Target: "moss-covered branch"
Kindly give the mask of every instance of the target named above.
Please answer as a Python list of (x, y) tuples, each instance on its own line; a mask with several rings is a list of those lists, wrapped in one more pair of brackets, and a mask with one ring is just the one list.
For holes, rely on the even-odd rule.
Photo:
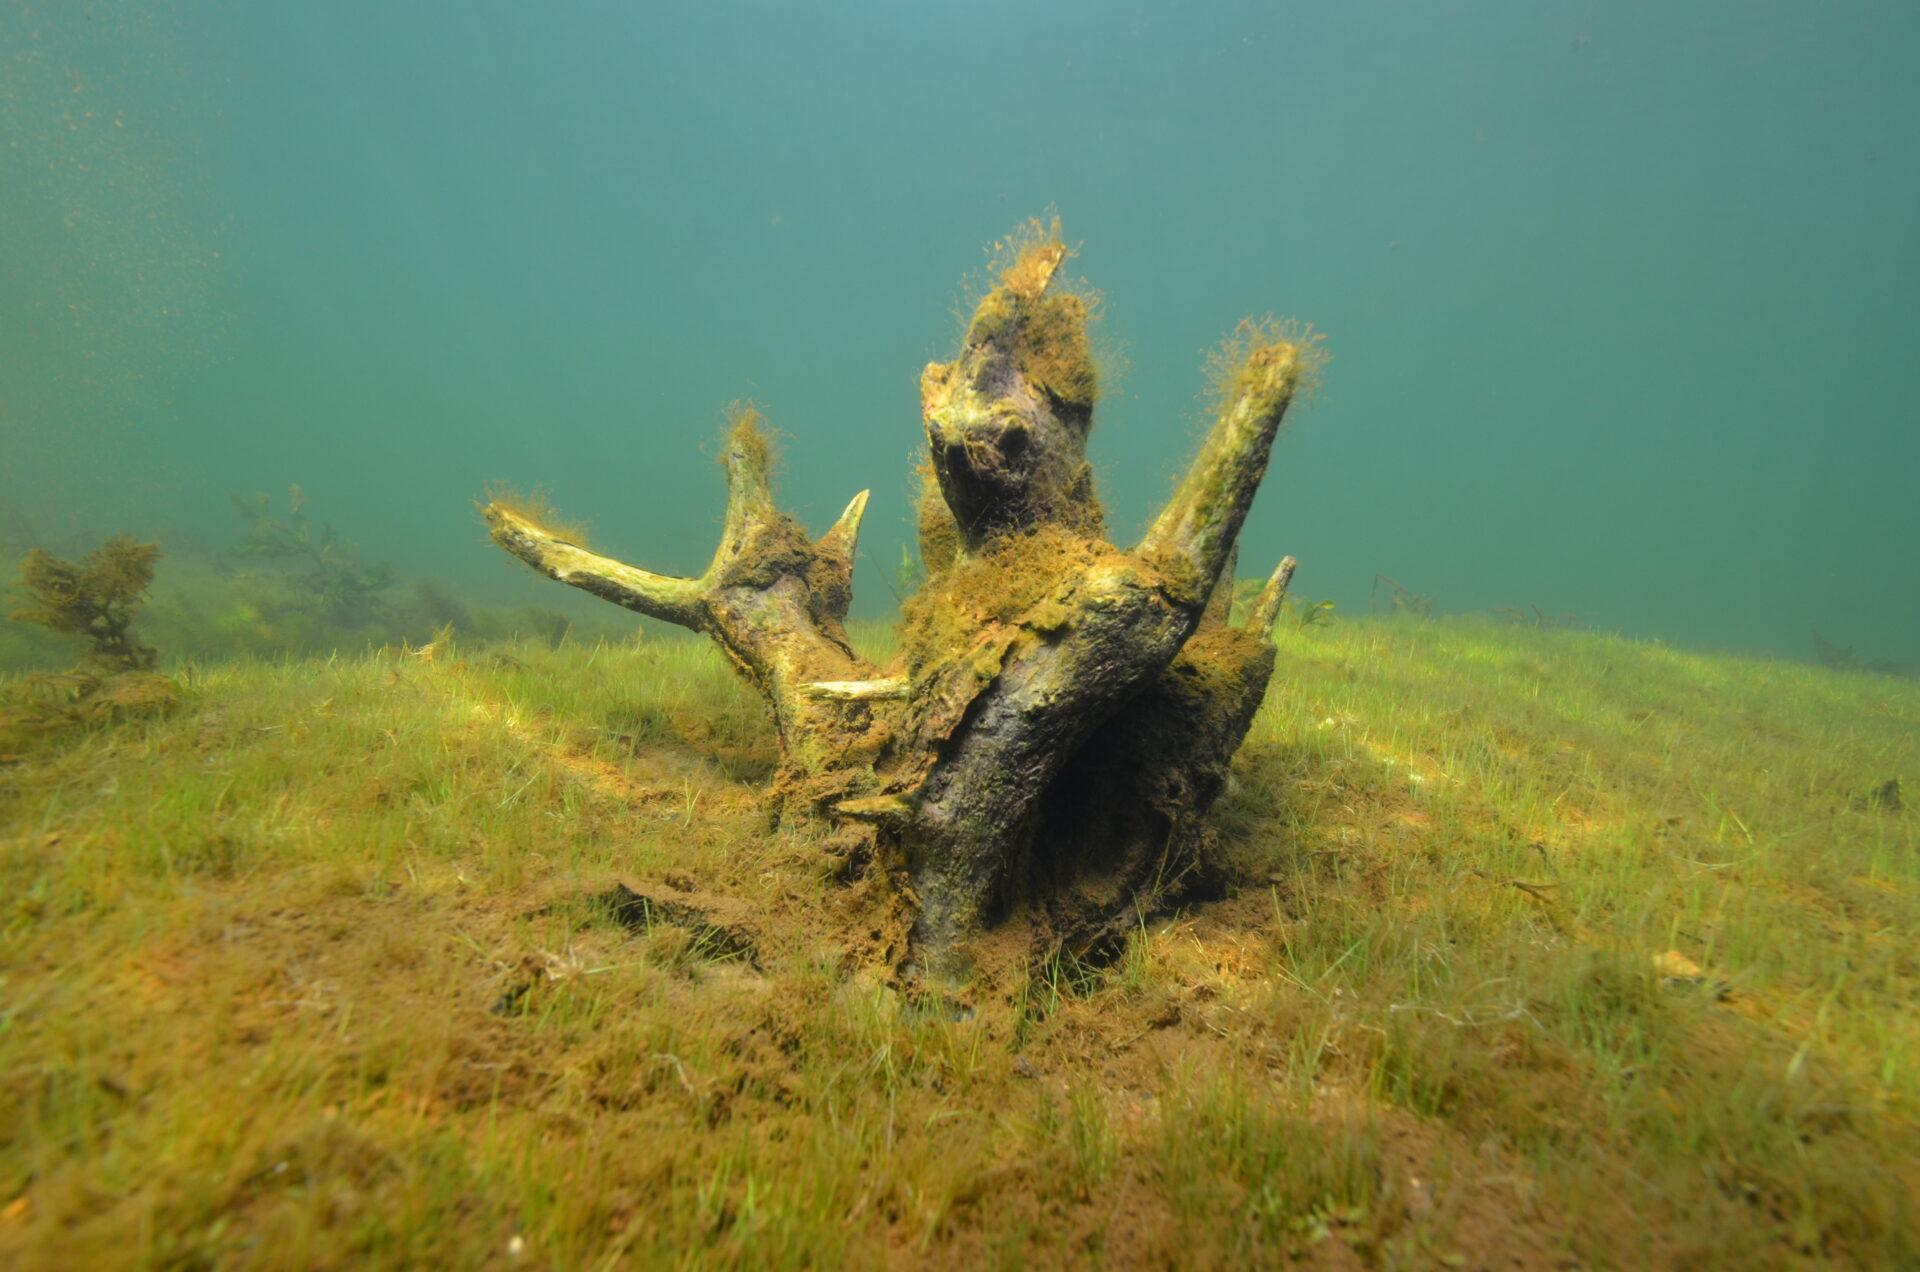
[[(720, 542), (706, 570), (694, 579), (657, 574), (590, 551), (547, 523), (538, 506), (500, 497), (489, 502), (483, 511), (495, 542), (541, 573), (648, 616), (710, 635), (737, 669), (767, 697), (780, 736), (788, 778), (810, 781), (840, 765), (851, 742), (871, 726), (870, 694), (817, 692), (819, 684), (855, 684), (874, 680), (875, 669), (853, 653), (842, 626), (851, 601), (851, 571), (868, 492), (857, 494), (834, 525), (815, 542), (773, 503), (769, 452), (756, 412), (742, 411), (730, 434), (725, 459), (728, 499)], [(843, 794), (844, 782), (825, 794)]]
[(1275, 333), (1252, 338), (1225, 386), (1225, 396), (1217, 420), (1183, 480), (1138, 545), (1137, 552), (1156, 562), (1201, 594), (1210, 593), (1222, 571), (1263, 478), (1274, 439), (1287, 410), (1312, 365), (1312, 344)]
[(504, 503), (488, 503), (484, 512), (493, 541), (542, 574), (649, 617), (698, 630), (703, 622), (705, 590), (704, 581), (656, 574), (598, 554), (574, 544)]

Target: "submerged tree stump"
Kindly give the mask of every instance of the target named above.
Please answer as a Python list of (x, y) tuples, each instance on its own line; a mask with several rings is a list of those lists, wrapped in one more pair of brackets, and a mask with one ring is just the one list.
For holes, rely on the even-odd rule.
[(1269, 635), (1294, 565), (1282, 560), (1238, 628), (1229, 621), (1235, 545), (1286, 410), (1317, 364), (1314, 338), (1271, 323), (1245, 323), (1218, 360), (1219, 414), (1191, 467), (1142, 539), (1125, 550), (1109, 541), (1085, 451), (1097, 391), (1086, 298), (1056, 283), (1068, 254), (1055, 225), (1030, 227), (973, 315), (956, 360), (927, 366), (920, 379), (927, 455), (918, 523), (926, 580), (903, 607), (903, 651), (895, 667), (878, 668), (854, 652), (843, 629), (864, 492), (815, 540), (772, 501), (767, 446), (754, 411), (740, 412), (726, 448), (728, 506), (718, 551), (698, 579), (658, 575), (591, 552), (537, 508), (498, 497), (484, 511), (495, 541), (540, 572), (638, 612), (709, 635), (769, 704), (781, 757), (768, 797), (778, 819), (819, 822), (849, 874), (882, 878), (911, 918), (902, 958), (911, 970), (946, 977), (964, 974), (987, 946), (1013, 940), (1026, 953), (1112, 951), (1141, 916), (1219, 881), (1204, 821), (1266, 689), (1275, 658)]

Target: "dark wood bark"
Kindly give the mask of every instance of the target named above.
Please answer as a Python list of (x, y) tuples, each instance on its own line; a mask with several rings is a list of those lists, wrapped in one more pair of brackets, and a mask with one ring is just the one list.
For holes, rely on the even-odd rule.
[(1028, 943), (1092, 954), (1112, 949), (1133, 922), (1210, 877), (1205, 819), (1265, 691), (1275, 656), (1266, 636), (1292, 570), (1291, 557), (1274, 573), (1243, 629), (1226, 622), (1235, 540), (1263, 476), (1274, 436), (1312, 357), (1312, 344), (1249, 328), (1227, 375), (1218, 418), (1193, 465), (1140, 543), (1124, 550), (1109, 541), (1085, 450), (1097, 392), (1084, 299), (1055, 285), (1067, 253), (1056, 234), (1040, 233), (1017, 254), (976, 312), (955, 362), (928, 366), (921, 379), (928, 462), (920, 518), (927, 581), (905, 607), (902, 666), (880, 670), (856, 656), (844, 636), (851, 563), (864, 492), (828, 534), (812, 541), (773, 505), (756, 421), (742, 418), (729, 445), (729, 514), (715, 560), (698, 580), (661, 577), (588, 552), (504, 501), (486, 509), (496, 541), (544, 573), (628, 607), (709, 634), (769, 702), (783, 749), (773, 800), (782, 814), (805, 813), (860, 841), (855, 858), (893, 864), (912, 918), (911, 961), (939, 976), (964, 974), (984, 933), (1026, 932)]

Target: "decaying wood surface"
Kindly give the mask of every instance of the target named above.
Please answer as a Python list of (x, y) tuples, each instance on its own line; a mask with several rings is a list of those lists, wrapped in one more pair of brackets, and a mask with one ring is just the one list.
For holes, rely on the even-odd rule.
[(1223, 882), (1210, 853), (1206, 817), (1266, 690), (1275, 658), (1269, 635), (1295, 565), (1283, 559), (1236, 627), (1230, 621), (1235, 546), (1286, 411), (1316, 365), (1315, 341), (1272, 324), (1244, 324), (1219, 363), (1219, 414), (1187, 473), (1139, 542), (1123, 549), (1109, 540), (1085, 449), (1098, 391), (1084, 296), (1057, 281), (1068, 254), (1055, 226), (1034, 228), (1008, 255), (997, 284), (979, 303), (955, 360), (926, 367), (920, 382), (927, 455), (918, 524), (926, 579), (904, 606), (900, 663), (879, 668), (854, 652), (843, 628), (865, 491), (816, 539), (773, 503), (767, 446), (756, 414), (740, 413), (726, 449), (727, 507), (719, 548), (699, 578), (662, 576), (592, 552), (512, 500), (490, 502), (485, 514), (496, 542), (543, 574), (648, 616), (708, 634), (769, 704), (782, 756), (768, 796), (776, 818), (813, 820), (855, 869), (885, 876), (913, 919), (899, 961), (919, 974), (961, 976), (990, 937), (1040, 954), (1064, 947), (1079, 955), (1113, 950), (1142, 915)]

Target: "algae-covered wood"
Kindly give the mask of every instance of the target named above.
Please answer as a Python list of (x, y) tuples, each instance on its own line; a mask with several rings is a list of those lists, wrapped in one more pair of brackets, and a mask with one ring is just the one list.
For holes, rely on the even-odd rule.
[(816, 820), (855, 873), (884, 882), (908, 926), (894, 946), (903, 967), (944, 976), (965, 972), (989, 944), (1042, 956), (1063, 946), (1079, 954), (1111, 948), (1129, 920), (1222, 877), (1207, 857), (1205, 817), (1266, 688), (1275, 656), (1266, 635), (1292, 572), (1291, 557), (1277, 569), (1240, 629), (1223, 616), (1234, 550), (1285, 413), (1319, 361), (1315, 338), (1275, 324), (1245, 324), (1228, 348), (1216, 420), (1185, 476), (1137, 546), (1122, 548), (1110, 541), (1085, 448), (1099, 387), (1087, 331), (1094, 302), (1060, 280), (1069, 253), (1055, 221), (1009, 241), (996, 283), (979, 302), (954, 361), (929, 365), (920, 376), (926, 457), (919, 521), (927, 578), (905, 602), (898, 665), (878, 668), (855, 654), (844, 636), (854, 545), (866, 492), (816, 541), (774, 505), (765, 440), (754, 412), (741, 412), (728, 443), (726, 520), (713, 561), (698, 579), (664, 577), (590, 552), (505, 500), (485, 511), (496, 542), (543, 573), (644, 614), (708, 634), (768, 703), (782, 747), (769, 801), (776, 818)]

